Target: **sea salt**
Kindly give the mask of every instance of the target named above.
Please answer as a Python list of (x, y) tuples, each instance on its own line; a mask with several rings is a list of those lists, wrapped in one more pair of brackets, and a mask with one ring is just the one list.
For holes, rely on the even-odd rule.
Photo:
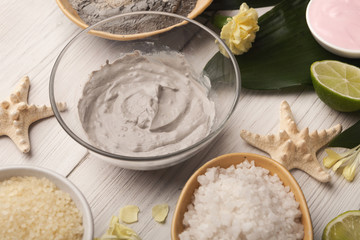
[(192, 202), (188, 207), (188, 211), (185, 213), (183, 222), (185, 229), (179, 236), (180, 240), (204, 240), (208, 239), (217, 240), (288, 240), (303, 239), (304, 235), (303, 225), (301, 223), (301, 213), (299, 209), (299, 203), (295, 201), (294, 194), (291, 192), (289, 187), (285, 187), (277, 175), (270, 175), (268, 170), (260, 167), (256, 167), (253, 162), (246, 161), (236, 166), (232, 166), (226, 169), (218, 167), (214, 168), (209, 168), (205, 174), (198, 177), (200, 187), (195, 191)]

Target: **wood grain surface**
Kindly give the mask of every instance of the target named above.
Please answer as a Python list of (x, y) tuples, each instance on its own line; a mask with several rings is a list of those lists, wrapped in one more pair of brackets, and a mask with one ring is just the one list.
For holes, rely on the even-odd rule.
[[(23, 155), (7, 137), (0, 137), (0, 166), (15, 164), (36, 165), (52, 169), (69, 178), (83, 193), (89, 202), (94, 215), (95, 227), (95, 236), (101, 235), (105, 230), (112, 215), (117, 215), (120, 208), (128, 204), (138, 205), (140, 209), (139, 222), (130, 225), (145, 240), (169, 240), (171, 220), (180, 191), (191, 174), (203, 164), (213, 158), (222, 154), (236, 152), (249, 152), (267, 155), (247, 144), (239, 136), (240, 130), (245, 129), (262, 134), (277, 132), (279, 123), (279, 108), (282, 100), (288, 100), (299, 128), (309, 127), (310, 131), (318, 129), (326, 129), (340, 122), (345, 130), (359, 119), (359, 113), (339, 113), (329, 108), (320, 100), (311, 88), (279, 91), (258, 91), (242, 90), (239, 103), (233, 115), (225, 128), (210, 146), (184, 163), (165, 169), (153, 171), (137, 171), (122, 169), (104, 162), (91, 155), (66, 134), (55, 119), (51, 118), (37, 122), (30, 129), (31, 153)], [(57, 56), (65, 45), (80, 29), (66, 18), (54, 1), (14, 1), (6, 0), (0, 2), (0, 101), (7, 99), (10, 93), (22, 76), (29, 75), (31, 83), (29, 102), (35, 104), (49, 104), (49, 79), (51, 70)], [(314, 239), (319, 239), (327, 222), (342, 212), (360, 208), (360, 173), (351, 184), (341, 176), (333, 173), (331, 182), (326, 184), (317, 182), (306, 174), (294, 169), (292, 173), (301, 187), (307, 200), (314, 228)], [(156, 223), (151, 217), (151, 207), (160, 203), (170, 204), (170, 212), (165, 224)], [(321, 160), (325, 155), (323, 149), (318, 152), (318, 156)], [(260, 13), (266, 10), (260, 9)]]

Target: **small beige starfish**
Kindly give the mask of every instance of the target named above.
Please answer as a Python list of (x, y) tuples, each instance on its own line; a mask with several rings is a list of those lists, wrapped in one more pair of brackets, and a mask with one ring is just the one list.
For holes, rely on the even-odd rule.
[[(25, 75), (20, 81), (14, 92), (11, 94), (8, 101), (2, 101), (0, 104), (0, 136), (6, 135), (12, 139), (12, 140), (23, 153), (26, 153), (30, 151), (30, 144), (28, 132), (29, 127), (32, 123), (41, 119), (49, 117), (53, 115), (52, 108), (45, 105), (42, 106), (28, 105), (27, 101), (30, 84), (29, 78)], [(64, 111), (66, 108), (66, 103), (56, 103), (60, 111)]]
[(240, 136), (250, 144), (270, 154), (271, 158), (277, 161), (283, 165), (289, 170), (294, 168), (301, 169), (316, 179), (321, 182), (326, 182), (330, 181), (330, 175), (323, 170), (316, 156), (316, 152), (338, 134), (340, 133), (342, 128), (340, 124), (334, 126), (329, 129), (320, 131), (321, 132), (315, 131), (310, 134), (308, 128), (299, 131), (293, 117), (289, 104), (285, 101), (281, 102), (280, 117), (280, 132), (276, 135), (272, 134), (265, 136), (261, 136), (242, 129)]

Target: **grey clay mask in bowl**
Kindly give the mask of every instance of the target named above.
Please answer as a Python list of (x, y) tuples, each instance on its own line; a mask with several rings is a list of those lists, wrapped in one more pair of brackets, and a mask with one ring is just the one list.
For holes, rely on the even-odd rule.
[[(186, 160), (198, 152), (211, 142), (222, 129), (234, 110), (239, 98), (240, 88), (240, 72), (235, 58), (217, 34), (201, 24), (188, 18), (172, 14), (159, 12), (137, 12), (112, 17), (96, 24), (82, 31), (70, 41), (60, 54), (53, 68), (50, 79), (50, 99), (56, 118), (65, 131), (78, 143), (100, 158), (124, 168), (143, 170), (159, 169), (177, 164)], [(107, 63), (112, 64), (117, 60), (129, 54), (133, 54), (136, 50), (143, 55), (154, 55), (162, 53), (171, 55), (175, 52), (183, 57), (192, 69), (194, 75), (199, 76), (196, 80), (198, 84), (207, 89), (207, 96), (213, 102), (215, 110), (214, 120), (209, 133), (204, 137), (189, 145), (171, 152), (157, 155), (150, 155), (136, 156), (129, 154), (119, 154), (115, 150), (102, 148), (90, 140), (79, 117), (78, 108), (79, 102), (83, 95), (84, 88), (93, 72), (98, 70)], [(120, 41), (105, 39), (88, 33), (92, 30), (105, 25), (120, 21), (124, 18), (134, 17), (140, 19), (150, 16), (158, 18), (176, 18), (185, 23), (164, 32), (135, 40)], [(63, 113), (58, 110), (54, 102), (65, 101), (69, 109)], [(219, 44), (223, 47), (230, 57), (225, 57), (219, 53)], [(138, 24), (146, 24), (143, 20)], [(115, 123), (101, 123), (106, 125)], [(137, 28), (136, 24), (131, 27)]]

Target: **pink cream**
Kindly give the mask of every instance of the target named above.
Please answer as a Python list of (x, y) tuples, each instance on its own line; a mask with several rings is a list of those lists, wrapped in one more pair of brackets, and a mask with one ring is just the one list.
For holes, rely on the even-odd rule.
[(360, 0), (312, 0), (309, 7), (308, 12), (309, 21), (313, 29), (319, 37), (331, 44), (338, 47), (353, 50), (360, 50)]

